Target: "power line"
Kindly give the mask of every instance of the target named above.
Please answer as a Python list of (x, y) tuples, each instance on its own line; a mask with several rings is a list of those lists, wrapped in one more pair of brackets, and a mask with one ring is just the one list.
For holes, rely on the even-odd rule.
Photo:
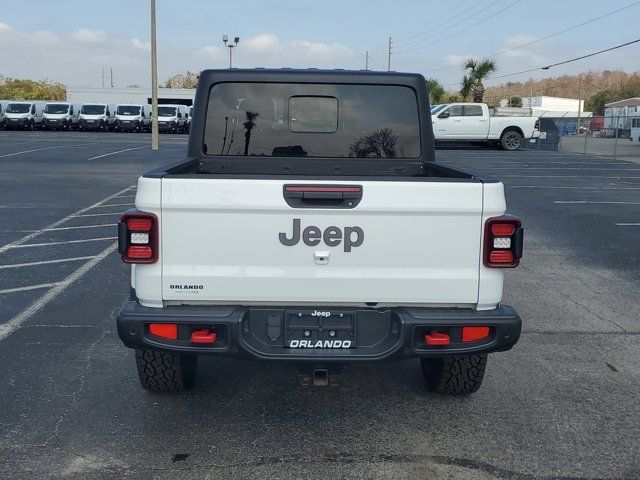
[(401, 49), (400, 53), (407, 53), (418, 50), (437, 44), (461, 34), (480, 24), (492, 19), (497, 15), (502, 13), (518, 4), (522, 2), (522, 0), (516, 0), (516, 1), (507, 6), (498, 12), (492, 13), (485, 17), (479, 21), (461, 30), (450, 35), (433, 42), (407, 50), (403, 51)]
[(605, 49), (585, 55), (577, 57), (545, 66), (534, 68), (508, 74), (500, 75), (501, 76), (488, 77), (487, 80), (498, 79), (521, 74), (535, 71), (540, 70), (547, 70), (553, 67), (570, 63), (587, 58), (591, 57), (627, 46), (638, 43), (640, 43), (640, 37), (638, 39), (621, 44)]
[[(506, 53), (513, 51), (535, 44), (581, 27), (602, 19), (634, 6), (640, 4), (640, 1), (636, 1), (626, 6), (604, 14), (593, 18), (559, 31), (540, 38), (516, 46), (511, 48), (507, 49), (488, 55), (489, 58), (493, 58)], [(430, 70), (430, 72), (442, 71), (464, 67), (462, 63), (461, 65), (448, 66)]]
[(590, 19), (586, 21), (568, 28), (526, 43), (507, 49), (501, 51), (497, 53), (490, 55), (490, 57), (494, 57), (516, 50), (520, 49), (527, 46), (532, 45), (573, 30), (602, 19), (619, 12), (637, 5), (640, 4), (640, 0), (626, 6), (594, 18)]
[[(438, 22), (442, 18), (447, 16), (453, 11), (455, 11), (465, 3), (470, 0), (462, 0), (457, 4), (452, 7), (447, 6), (446, 11), (441, 15), (434, 17), (429, 21), (419, 27), (410, 30), (404, 34), (400, 34), (395, 37), (397, 38), (413, 38), (421, 35), (426, 32), (424, 31), (417, 33), (412, 33)], [(443, 23), (447, 23), (457, 17), (456, 13), (452, 18), (443, 22)], [(475, 4), (468, 8), (472, 8), (477, 4)]]
[[(416, 34), (411, 33), (421, 29), (436, 22), (442, 18), (450, 14), (452, 10), (454, 10), (460, 7), (470, 0), (462, 0), (457, 4), (453, 7), (447, 8), (445, 12), (441, 15), (434, 17), (428, 22), (403, 34), (398, 34), (393, 38), (412, 38), (421, 35), (426, 32), (423, 31)], [(378, 43), (368, 47), (368, 50), (374, 50), (386, 48), (387, 45), (382, 43)], [(456, 18), (456, 15), (450, 19), (443, 22), (446, 23)], [(476, 5), (475, 3), (472, 7)], [(481, 1), (476, 3), (480, 3)]]
[[(411, 38), (416, 38), (416, 40), (402, 40), (398, 43), (403, 43), (407, 45), (418, 43), (442, 33), (461, 24), (477, 15), (478, 12), (473, 10), (477, 6), (483, 3), (483, 0), (479, 0), (467, 8), (468, 12), (460, 18), (460, 12), (455, 12), (451, 18), (442, 22), (431, 30), (427, 30), (412, 36)], [(495, 0), (490, 4), (482, 9), (485, 10), (502, 0)], [(451, 25), (446, 26), (450, 21), (461, 20)], [(438, 31), (445, 27), (443, 31)], [(422, 38), (417, 38), (417, 37), (424, 37)]]

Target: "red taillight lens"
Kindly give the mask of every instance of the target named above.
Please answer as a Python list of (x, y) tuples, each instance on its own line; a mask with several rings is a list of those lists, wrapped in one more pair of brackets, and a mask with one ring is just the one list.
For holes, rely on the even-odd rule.
[(496, 223), (491, 225), (491, 232), (493, 236), (509, 236), (513, 235), (516, 226), (512, 224)]
[(151, 230), (153, 223), (152, 219), (142, 218), (132, 218), (127, 221), (127, 225), (129, 230), (134, 231), (140, 231), (147, 232)]
[(150, 259), (153, 255), (152, 249), (148, 246), (129, 246), (126, 254), (128, 258), (133, 259)]
[(516, 217), (509, 215), (491, 218), (486, 221), (485, 228), (483, 262), (486, 268), (512, 268), (517, 266), (522, 255), (523, 239), (523, 231), (521, 221)]
[(157, 218), (154, 214), (135, 210), (130, 210), (122, 215), (120, 223), (118, 227), (118, 238), (119, 248), (123, 261), (127, 263), (146, 264), (155, 263), (158, 259), (158, 222)]
[(514, 259), (513, 251), (507, 250), (493, 250), (490, 254), (490, 262), (495, 263), (512, 263)]
[(176, 340), (178, 336), (178, 331), (177, 324), (149, 324), (149, 332), (152, 334), (163, 338)]
[(462, 329), (462, 342), (468, 342), (480, 340), (488, 337), (490, 330), (488, 326), (467, 326)]

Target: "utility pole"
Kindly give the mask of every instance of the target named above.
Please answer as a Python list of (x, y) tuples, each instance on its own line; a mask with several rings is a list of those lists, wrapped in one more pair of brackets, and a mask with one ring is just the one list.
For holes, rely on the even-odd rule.
[(233, 49), (238, 46), (240, 39), (240, 38), (236, 36), (233, 43), (231, 43), (230, 44), (228, 35), (223, 35), (223, 42), (229, 49), (229, 67), (231, 70), (232, 66), (232, 61)]
[(105, 70), (104, 66), (101, 67), (102, 75), (102, 88), (106, 87), (105, 86)]
[(533, 116), (533, 79), (530, 79), (530, 97), (529, 102), (530, 116)]
[(579, 88), (578, 95), (579, 99), (578, 103), (577, 122), (577, 128), (576, 135), (579, 135), (580, 133), (581, 110), (582, 98), (582, 93), (581, 89), (582, 79), (583, 78), (579, 77)]
[(369, 64), (369, 54), (368, 49), (365, 53), (365, 70), (369, 70), (368, 66)]
[(157, 56), (156, 33), (156, 0), (151, 0), (151, 71), (152, 93), (151, 118), (152, 144), (151, 146), (152, 150), (157, 151), (159, 147), (158, 116), (158, 92), (157, 69)]
[(110, 68), (110, 85), (112, 89), (114, 86), (114, 81), (113, 68)]
[(392, 37), (388, 37), (388, 54), (387, 71), (391, 71), (391, 64), (392, 44)]

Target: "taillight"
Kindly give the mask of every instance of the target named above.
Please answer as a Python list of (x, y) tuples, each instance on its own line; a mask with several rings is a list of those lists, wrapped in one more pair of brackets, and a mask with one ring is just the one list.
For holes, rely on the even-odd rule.
[(519, 219), (510, 215), (498, 217), (494, 217), (487, 220), (485, 224), (484, 247), (483, 262), (485, 267), (490, 268), (512, 268), (517, 266), (522, 255), (523, 245), (523, 236), (524, 230)]
[(131, 210), (124, 213), (121, 218), (118, 228), (118, 234), (119, 250), (123, 261), (127, 263), (146, 264), (155, 263), (158, 259), (158, 222), (157, 218), (154, 214), (135, 210)]

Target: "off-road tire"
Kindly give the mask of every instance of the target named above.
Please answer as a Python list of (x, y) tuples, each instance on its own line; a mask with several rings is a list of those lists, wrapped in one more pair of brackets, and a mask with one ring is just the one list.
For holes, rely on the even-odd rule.
[(136, 363), (141, 385), (146, 389), (153, 392), (181, 392), (189, 389), (192, 383), (195, 373), (197, 362), (197, 356), (180, 355), (169, 352), (138, 348), (136, 351)]
[(522, 147), (523, 141), (523, 136), (516, 130), (508, 130), (503, 132), (500, 139), (500, 144), (503, 149), (509, 151), (513, 151), (517, 150)]
[(457, 355), (438, 358), (425, 358), (421, 359), (422, 370), (427, 387), (432, 392), (457, 396), (468, 395), (477, 391), (480, 387), (482, 383), (487, 363), (487, 354), (470, 354), (468, 355)]

